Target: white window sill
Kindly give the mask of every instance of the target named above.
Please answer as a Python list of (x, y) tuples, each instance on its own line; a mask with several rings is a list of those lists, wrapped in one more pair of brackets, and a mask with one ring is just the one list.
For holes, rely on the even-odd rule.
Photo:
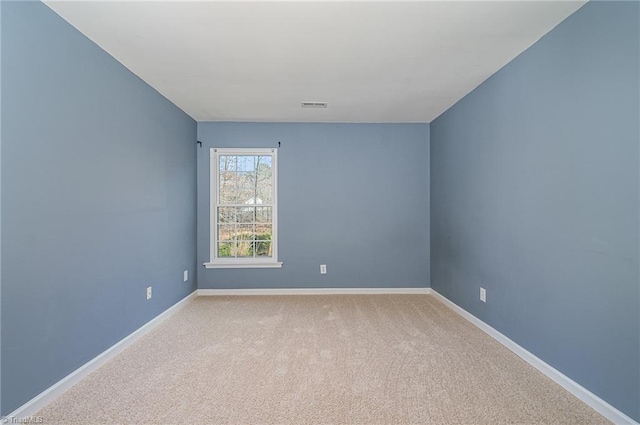
[(256, 262), (239, 261), (235, 262), (208, 262), (203, 264), (207, 269), (216, 268), (281, 268), (283, 263), (281, 262)]

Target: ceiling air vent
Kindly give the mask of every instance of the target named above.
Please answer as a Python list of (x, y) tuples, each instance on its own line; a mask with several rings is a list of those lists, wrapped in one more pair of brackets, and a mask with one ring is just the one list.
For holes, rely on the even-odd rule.
[(318, 102), (305, 101), (301, 102), (301, 107), (304, 108), (327, 108), (328, 105), (327, 102)]

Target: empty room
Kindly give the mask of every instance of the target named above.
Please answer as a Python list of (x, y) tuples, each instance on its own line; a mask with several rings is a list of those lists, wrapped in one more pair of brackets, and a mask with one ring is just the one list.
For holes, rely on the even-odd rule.
[(632, 1), (1, 1), (0, 6), (0, 419), (4, 423), (79, 424), (577, 424), (640, 424), (640, 2)]

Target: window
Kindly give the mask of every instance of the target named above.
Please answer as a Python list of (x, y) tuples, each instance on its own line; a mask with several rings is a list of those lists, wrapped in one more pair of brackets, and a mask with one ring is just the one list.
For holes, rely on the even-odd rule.
[(211, 187), (211, 255), (210, 262), (204, 264), (208, 268), (282, 267), (282, 263), (277, 261), (277, 149), (217, 149), (213, 148), (210, 153)]

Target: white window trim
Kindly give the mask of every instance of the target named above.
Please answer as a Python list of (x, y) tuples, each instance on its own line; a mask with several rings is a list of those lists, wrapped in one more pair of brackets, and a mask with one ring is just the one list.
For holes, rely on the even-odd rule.
[[(207, 268), (281, 268), (283, 263), (278, 261), (278, 232), (277, 219), (278, 215), (277, 178), (277, 171), (278, 165), (276, 148), (251, 149), (249, 148), (210, 148), (210, 187), (209, 191), (210, 201), (210, 261), (203, 264)], [(218, 176), (219, 171), (218, 160), (218, 155), (266, 155), (264, 154), (273, 155), (272, 168), (273, 206), (272, 213), (272, 258), (227, 258), (221, 259), (216, 257), (217, 226), (215, 213), (217, 206)]]

